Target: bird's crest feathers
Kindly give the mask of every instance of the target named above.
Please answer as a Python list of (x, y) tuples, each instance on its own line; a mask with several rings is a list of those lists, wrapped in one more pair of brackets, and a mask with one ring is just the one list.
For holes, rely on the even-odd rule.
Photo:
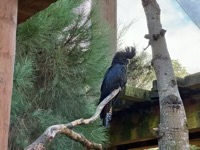
[(126, 47), (125, 50), (121, 51), (118, 51), (115, 55), (112, 62), (112, 66), (114, 64), (120, 63), (121, 64), (126, 64), (126, 63), (128, 59), (132, 59), (135, 55), (136, 51), (134, 47)]

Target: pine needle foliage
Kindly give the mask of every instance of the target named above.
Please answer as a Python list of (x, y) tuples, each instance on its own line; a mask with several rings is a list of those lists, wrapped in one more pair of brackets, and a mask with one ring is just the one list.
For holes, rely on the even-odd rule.
[[(66, 123), (79, 118), (85, 118), (89, 117), (94, 113), (99, 95), (100, 84), (108, 64), (110, 64), (110, 36), (108, 28), (100, 23), (96, 10), (92, 10), (90, 15), (86, 17), (85, 12), (77, 13), (76, 9), (84, 0), (58, 0), (45, 10), (40, 12), (25, 22), (19, 25), (17, 31), (17, 40), (16, 61), (14, 79), (14, 84), (12, 101), (11, 122), (9, 142), (9, 150), (16, 150), (22, 149), (35, 140), (50, 125), (62, 123)], [(90, 125), (77, 127), (75, 130), (94, 142), (106, 144), (107, 138), (105, 128), (101, 127), (99, 121)], [(80, 144), (70, 139), (63, 135), (59, 135), (48, 147), (53, 150), (73, 149), (84, 149)]]

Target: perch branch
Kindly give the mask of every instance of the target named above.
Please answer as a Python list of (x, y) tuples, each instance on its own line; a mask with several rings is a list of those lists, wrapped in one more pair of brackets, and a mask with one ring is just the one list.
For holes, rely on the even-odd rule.
[(82, 145), (88, 149), (91, 149), (102, 150), (103, 148), (101, 144), (99, 144), (92, 142), (87, 139), (82, 135), (73, 131), (72, 128), (78, 125), (85, 124), (89, 124), (97, 120), (102, 110), (107, 103), (114, 97), (118, 94), (121, 89), (122, 88), (119, 88), (115, 90), (102, 101), (97, 107), (95, 112), (93, 116), (87, 119), (85, 119), (81, 118), (66, 124), (63, 124), (53, 125), (47, 128), (45, 132), (33, 143), (26, 148), (24, 149), (27, 150), (44, 150), (46, 149), (46, 145), (53, 140), (58, 133), (64, 134), (70, 138), (76, 141), (81, 143)]

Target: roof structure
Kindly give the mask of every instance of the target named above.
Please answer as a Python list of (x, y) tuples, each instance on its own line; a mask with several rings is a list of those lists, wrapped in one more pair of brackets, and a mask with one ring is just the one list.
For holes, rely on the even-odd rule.
[(18, 5), (18, 24), (24, 22), (24, 21), (32, 16), (38, 12), (46, 8), (52, 3), (56, 1), (57, 0), (19, 0)]
[[(157, 141), (156, 134), (152, 129), (157, 127), (159, 123), (159, 101), (158, 92), (156, 84), (156, 80), (153, 83), (153, 88), (149, 91), (141, 89), (130, 87), (126, 87), (125, 93), (121, 96), (121, 100), (118, 101), (114, 109), (113, 119), (110, 131), (112, 147), (119, 149), (126, 149), (139, 150), (147, 148), (156, 147), (157, 145)], [(188, 121), (188, 125), (190, 134), (190, 144), (192, 144), (200, 146), (200, 137), (198, 136), (200, 133), (200, 73), (194, 73), (196, 74), (189, 75), (184, 78), (177, 78), (177, 82), (179, 87), (180, 94), (182, 98), (185, 108)]]

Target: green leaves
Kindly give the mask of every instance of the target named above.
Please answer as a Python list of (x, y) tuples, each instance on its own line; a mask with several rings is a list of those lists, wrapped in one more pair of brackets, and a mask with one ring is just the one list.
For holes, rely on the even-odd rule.
[[(13, 95), (12, 102), (11, 129), (9, 143), (11, 149), (15, 150), (22, 149), (34, 140), (49, 126), (53, 124), (64, 123), (83, 117), (86, 118), (91, 116), (94, 112), (100, 92), (100, 84), (109, 61), (110, 55), (109, 48), (109, 31), (99, 23), (97, 23), (98, 19), (91, 26), (91, 22), (87, 20), (83, 23), (84, 14), (76, 14), (73, 9), (81, 4), (82, 0), (73, 1), (69, 0), (59, 0), (45, 10), (40, 12), (25, 22), (18, 26), (17, 35), (17, 47)], [(104, 128), (99, 126), (100, 122), (96, 122), (91, 125), (78, 127), (76, 131), (83, 134), (89, 139), (91, 139), (98, 143), (105, 143), (107, 139)], [(81, 145), (64, 136), (58, 136), (56, 140), (49, 146), (49, 149), (83, 149)]]
[(132, 86), (146, 89), (150, 89), (151, 85), (152, 85), (152, 81), (155, 79), (155, 75), (153, 69), (151, 65), (151, 60), (149, 55), (145, 52), (142, 52), (140, 53), (130, 61), (130, 63), (128, 67), (128, 79), (127, 84), (130, 86)]

